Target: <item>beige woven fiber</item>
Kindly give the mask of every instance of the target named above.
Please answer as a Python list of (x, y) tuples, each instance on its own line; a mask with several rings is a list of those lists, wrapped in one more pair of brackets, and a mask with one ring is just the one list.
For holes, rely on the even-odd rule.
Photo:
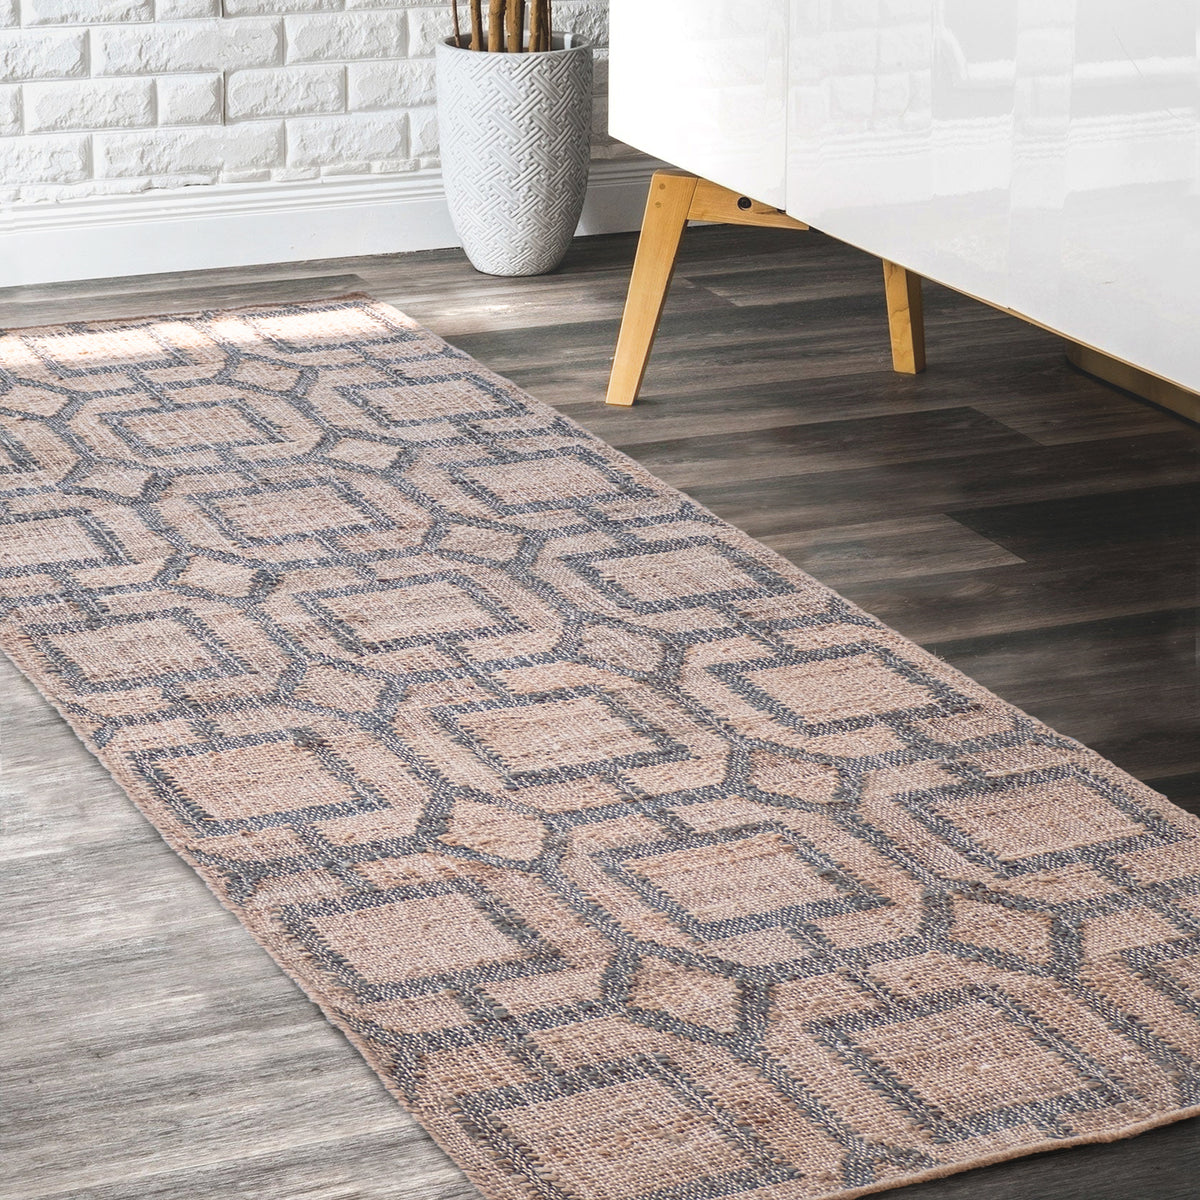
[(1020, 713), (394, 310), (363, 297), (307, 305), (28, 330), (0, 334), (0, 641), (169, 841), (326, 1013), (491, 1200), (807, 1200), (848, 1197), (1060, 1145), (1117, 1138), (1200, 1111), (1200, 823), (1080, 745)]

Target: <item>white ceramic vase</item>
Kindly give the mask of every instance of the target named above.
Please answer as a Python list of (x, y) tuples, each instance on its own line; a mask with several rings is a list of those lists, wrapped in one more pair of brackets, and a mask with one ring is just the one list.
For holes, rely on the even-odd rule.
[(569, 33), (554, 36), (551, 51), (532, 53), (489, 53), (460, 48), (450, 39), (437, 46), (437, 98), (443, 176), (453, 223), (472, 265), (481, 272), (508, 277), (550, 272), (561, 263), (577, 226), (585, 197), (589, 163), (592, 102), (592, 49), (589, 43)]

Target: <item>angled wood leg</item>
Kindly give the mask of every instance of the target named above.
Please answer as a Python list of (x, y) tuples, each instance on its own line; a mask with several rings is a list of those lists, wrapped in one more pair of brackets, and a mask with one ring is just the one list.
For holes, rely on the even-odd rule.
[(635, 403), (644, 375), (672, 276), (681, 236), (688, 220), (804, 229), (808, 227), (774, 208), (682, 171), (661, 171), (654, 174), (651, 185), (605, 403), (626, 407)]
[(606, 399), (608, 405), (629, 406), (634, 403), (642, 382), (674, 269), (679, 244), (699, 180), (696, 176), (666, 171), (655, 172), (652, 179)]
[[(688, 220), (805, 230), (809, 226), (768, 205), (683, 171), (659, 171), (653, 175), (606, 398), (608, 405), (631, 406), (637, 399), (666, 299), (682, 234)], [(924, 334), (920, 277), (895, 264), (883, 262), (894, 370), (912, 374), (925, 370)]]
[(924, 371), (926, 365), (921, 277), (887, 260), (883, 260), (883, 268), (893, 366), (897, 373), (916, 374)]

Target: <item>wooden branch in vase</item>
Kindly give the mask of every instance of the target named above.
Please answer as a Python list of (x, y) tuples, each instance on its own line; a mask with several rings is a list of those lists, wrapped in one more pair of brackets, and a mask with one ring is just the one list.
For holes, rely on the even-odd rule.
[(488, 48), (489, 52), (500, 52), (504, 50), (504, 31), (506, 0), (489, 0), (489, 15)]
[(507, 0), (507, 51), (517, 53), (521, 52), (524, 48), (522, 43), (525, 9), (524, 0)]
[[(470, 49), (478, 51), (507, 52), (546, 52), (552, 48), (552, 25), (551, 0), (488, 0), (486, 24), (483, 9), (483, 0), (468, 0), (470, 7)], [(450, 0), (455, 44), (461, 45), (463, 37), (460, 27), (458, 4), (457, 0)], [(528, 34), (526, 39), (525, 28), (527, 12), (528, 16)]]
[(531, 0), (529, 50), (536, 52), (544, 51), (550, 49), (550, 7), (549, 0)]

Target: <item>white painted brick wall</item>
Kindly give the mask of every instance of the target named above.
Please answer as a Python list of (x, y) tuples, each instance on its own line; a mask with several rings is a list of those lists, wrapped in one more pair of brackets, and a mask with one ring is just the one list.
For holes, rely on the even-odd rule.
[(22, 130), (21, 117), (21, 88), (16, 85), (5, 85), (0, 87), (0, 137), (20, 134)]
[[(37, 202), (226, 182), (313, 180), (323, 177), (406, 173), (438, 166), (433, 53), (437, 41), (450, 35), (449, 0), (0, 0), (0, 199)], [(598, 47), (595, 157), (612, 158), (633, 153), (605, 133), (608, 0), (555, 0), (555, 26), (588, 36)]]
[(155, 16), (158, 21), (208, 18), (214, 18), (222, 15), (221, 0), (155, 0)]
[(332, 61), (401, 58), (406, 56), (406, 14), (393, 11), (374, 12), (298, 15), (285, 18), (288, 62)]
[(347, 66), (348, 88), (348, 105), (351, 110), (405, 109), (434, 104), (436, 94), (434, 65), (431, 58), (354, 63)]
[(237, 71), (229, 75), (226, 84), (226, 114), (229, 121), (251, 120), (265, 116), (292, 116), (342, 113), (345, 109), (345, 66), (331, 65), (303, 66)]
[(75, 135), (59, 137), (33, 136), (10, 137), (0, 141), (0, 180), (49, 180), (57, 184), (68, 184), (86, 180), (90, 174), (90, 150), (88, 137)]
[(280, 161), (284, 152), (285, 142), (282, 122), (256, 122), (230, 127), (159, 129), (149, 132), (95, 133), (93, 139), (96, 176), (101, 178), (185, 175), (269, 169)]
[(217, 19), (196, 21), (158, 22), (151, 24), (92, 27), (90, 31), (91, 65), (93, 75), (152, 75), (173, 72), (203, 70), (229, 70), (247, 67), (273, 65), (282, 61), (284, 40), (282, 21)]
[(7, 82), (20, 82), (45, 78), (80, 77), (87, 75), (87, 31), (31, 29), (0, 32), (0, 80)]
[(154, 16), (154, 0), (20, 0), (21, 19), (24, 25), (60, 25), (108, 22), (135, 22), (152, 20)]
[(186, 125), (223, 125), (223, 110), (225, 94), (225, 81), (220, 74), (191, 74), (187, 75), (160, 75), (155, 78), (157, 122), (163, 126)]
[(22, 89), (24, 129), (36, 133), (103, 128), (134, 128), (154, 125), (154, 80), (141, 79), (80, 80), (28, 83)]

